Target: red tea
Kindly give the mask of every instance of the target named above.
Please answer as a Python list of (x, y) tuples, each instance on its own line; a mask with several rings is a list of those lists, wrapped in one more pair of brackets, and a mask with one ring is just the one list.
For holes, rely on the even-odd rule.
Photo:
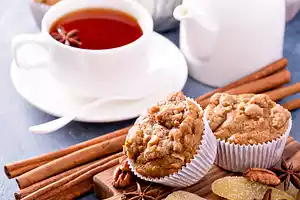
[(81, 9), (67, 14), (56, 20), (52, 25), (49, 31), (52, 36), (57, 40), (65, 44), (76, 47), (84, 49), (90, 49), (95, 50), (116, 48), (130, 43), (138, 39), (143, 33), (143, 32), (136, 19), (124, 12), (116, 10), (100, 8), (88, 8), (84, 9)]

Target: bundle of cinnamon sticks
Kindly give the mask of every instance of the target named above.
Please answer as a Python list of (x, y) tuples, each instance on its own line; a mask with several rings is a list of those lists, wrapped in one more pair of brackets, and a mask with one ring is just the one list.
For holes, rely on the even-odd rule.
[[(291, 76), (290, 72), (286, 68), (288, 62), (286, 58), (283, 58), (267, 66), (262, 69), (247, 76), (222, 88), (218, 88), (195, 99), (202, 107), (206, 107), (209, 102), (210, 97), (214, 94), (218, 92), (225, 92), (231, 94), (256, 93), (254, 94), (264, 93), (268, 94), (273, 101), (277, 101), (294, 94), (300, 92), (300, 82), (289, 86), (283, 86), (291, 81)], [(299, 99), (294, 99), (293, 101), (287, 102), (284, 106), (292, 110), (300, 107)]]
[[(92, 182), (93, 176), (102, 171), (117, 165), (122, 155), (122, 146), (125, 140), (129, 127), (116, 131), (70, 147), (25, 160), (6, 165), (3, 167), (8, 178), (16, 178), (20, 190), (15, 193), (16, 200), (55, 200), (60, 199), (69, 200), (74, 199), (83, 194), (92, 190)], [(196, 100), (202, 107), (206, 107), (209, 102), (210, 97), (217, 92), (226, 92), (231, 94), (254, 93), (267, 93), (275, 102), (296, 93), (300, 92), (300, 83), (287, 86), (282, 86), (290, 82), (291, 76), (289, 72), (286, 68), (288, 61), (284, 58), (260, 70), (224, 87), (220, 88), (196, 98)], [(295, 99), (282, 105), (291, 111), (300, 107), (300, 99)]]
[(68, 147), (68, 148), (46, 154), (22, 161), (17, 162), (10, 164), (4, 166), (5, 173), (10, 178), (16, 177), (16, 180), (20, 189), (19, 191), (15, 193), (15, 199), (28, 200), (39, 200), (62, 199), (66, 200), (73, 199), (83, 194), (92, 190), (92, 180), (93, 176), (100, 172), (118, 164), (119, 160), (122, 156), (122, 146), (125, 140), (129, 127), (128, 127), (94, 139)]

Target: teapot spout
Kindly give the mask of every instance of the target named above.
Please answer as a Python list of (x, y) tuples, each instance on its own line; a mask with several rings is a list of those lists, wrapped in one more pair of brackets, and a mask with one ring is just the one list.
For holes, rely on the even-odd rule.
[(176, 20), (181, 21), (188, 20), (186, 19), (191, 18), (190, 8), (189, 10), (188, 6), (182, 5), (180, 5), (176, 7), (173, 12), (173, 15)]
[(198, 59), (202, 59), (203, 60), (208, 59), (213, 52), (216, 45), (215, 45), (218, 37), (219, 29), (215, 19), (212, 16), (212, 15), (204, 11), (200, 11), (195, 8), (191, 8), (186, 5), (179, 5), (174, 9), (173, 15), (175, 19), (181, 22), (182, 34), (180, 39), (185, 42), (192, 56)]

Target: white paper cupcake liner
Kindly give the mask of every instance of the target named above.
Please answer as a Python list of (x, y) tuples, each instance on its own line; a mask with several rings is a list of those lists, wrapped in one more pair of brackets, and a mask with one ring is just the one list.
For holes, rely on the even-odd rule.
[(45, 14), (51, 7), (50, 5), (47, 5), (43, 3), (36, 2), (33, 0), (29, 0), (29, 5), (34, 19), (39, 28), (41, 28), (41, 23), (43, 18)]
[[(204, 129), (203, 134), (202, 141), (200, 145), (194, 158), (188, 163), (178, 172), (165, 177), (159, 178), (148, 178), (137, 173), (133, 162), (129, 158), (128, 161), (129, 165), (134, 174), (138, 177), (144, 180), (161, 184), (172, 187), (186, 187), (192, 185), (196, 183), (204, 177), (208, 172), (214, 163), (217, 152), (217, 144), (216, 139), (210, 128), (207, 120), (206, 119), (205, 114), (203, 118), (204, 125)], [(190, 100), (192, 99), (186, 98)]]
[(240, 145), (227, 142), (223, 140), (217, 140), (217, 151), (216, 164), (220, 167), (227, 170), (235, 172), (243, 172), (249, 168), (269, 168), (275, 165), (280, 160), (286, 144), (292, 125), (292, 121), (290, 118), (288, 127), (285, 133), (279, 138), (273, 141), (262, 144), (254, 145)]

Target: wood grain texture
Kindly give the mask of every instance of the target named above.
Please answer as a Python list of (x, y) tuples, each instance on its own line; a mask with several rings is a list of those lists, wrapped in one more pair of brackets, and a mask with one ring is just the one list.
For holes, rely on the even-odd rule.
[[(223, 177), (227, 176), (238, 175), (242, 174), (233, 173), (222, 169), (214, 165), (210, 170), (208, 174), (200, 181), (196, 184), (183, 189), (190, 192), (192, 192), (207, 199), (216, 200), (221, 200), (221, 198), (213, 194), (211, 190), (211, 184), (216, 180)], [(114, 170), (116, 166), (100, 173), (94, 176), (94, 185), (97, 196), (103, 200), (117, 200), (121, 199), (122, 194), (122, 190), (118, 190), (113, 187), (111, 183)], [(292, 137), (289, 137), (282, 157), (290, 162), (292, 160), (294, 162), (300, 163), (300, 143), (296, 142)], [(160, 188), (162, 192), (159, 199), (165, 197), (173, 189), (156, 184), (153, 185)], [(126, 189), (126, 191), (131, 191), (135, 190), (135, 184)], [(142, 186), (148, 184), (144, 182), (139, 180), (138, 180)]]

